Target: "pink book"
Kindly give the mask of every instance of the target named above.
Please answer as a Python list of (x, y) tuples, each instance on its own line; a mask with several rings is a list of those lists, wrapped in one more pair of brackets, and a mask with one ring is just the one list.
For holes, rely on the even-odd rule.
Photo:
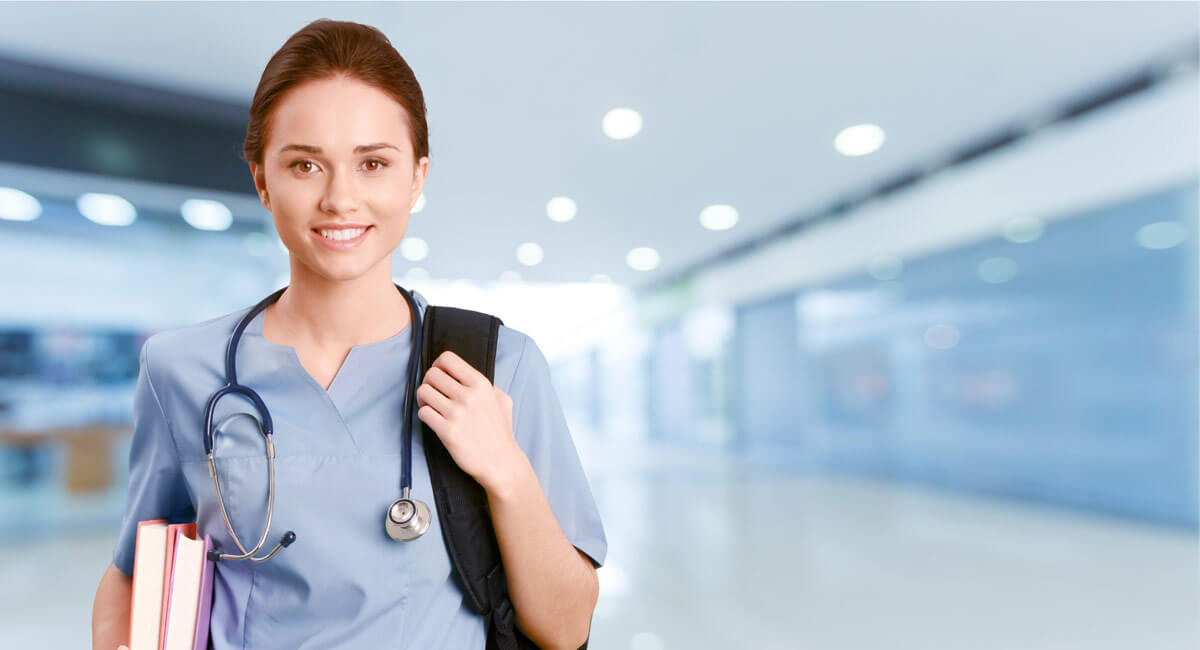
[(167, 589), (171, 595), (168, 603), (163, 647), (167, 650), (206, 650), (208, 646), (210, 616), (212, 600), (214, 563), (207, 558), (207, 553), (212, 547), (211, 537), (206, 534), (204, 540), (196, 540), (187, 536), (185, 529), (176, 532), (175, 557)]
[(162, 599), (163, 605), (161, 613), (159, 633), (159, 650), (164, 648), (167, 617), (168, 612), (172, 569), (175, 557), (175, 544), (178, 535), (176, 531), (180, 531), (184, 536), (194, 539), (196, 538), (196, 522), (173, 524), (167, 525), (167, 543), (165, 561)]
[(215, 563), (207, 559), (208, 552), (213, 548), (210, 536), (206, 534), (204, 540), (205, 559), (200, 590), (201, 595), (195, 633), (195, 641), (194, 650), (207, 650), (210, 630), (210, 616), (213, 597), (213, 574), (215, 567)]

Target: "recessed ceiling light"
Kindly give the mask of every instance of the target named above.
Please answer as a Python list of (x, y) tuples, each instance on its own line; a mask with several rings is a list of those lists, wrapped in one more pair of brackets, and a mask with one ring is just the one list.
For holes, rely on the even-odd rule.
[(424, 239), (413, 236), (404, 238), (400, 244), (400, 250), (403, 257), (410, 261), (419, 261), (425, 258), (428, 253), (428, 244)]
[(86, 193), (77, 198), (76, 205), (79, 212), (88, 219), (100, 225), (113, 226), (128, 226), (136, 220), (136, 210), (130, 202), (117, 195), (98, 193)]
[(228, 207), (216, 200), (190, 199), (183, 202), (180, 209), (182, 216), (187, 223), (196, 229), (208, 231), (225, 231), (232, 225), (232, 214)]
[(31, 195), (15, 188), (0, 187), (0, 219), (15, 221), (30, 221), (39, 217), (42, 212), (42, 207), (39, 201)]
[(565, 222), (569, 221), (575, 217), (577, 213), (577, 207), (574, 201), (568, 197), (560, 196), (551, 199), (547, 204), (546, 208), (547, 214), (552, 221), (559, 222)]
[(541, 262), (544, 256), (542, 247), (536, 243), (530, 242), (526, 242), (519, 245), (516, 252), (517, 260), (522, 264), (528, 266), (534, 266)]
[(738, 221), (738, 213), (736, 209), (729, 205), (721, 204), (706, 206), (699, 214), (699, 220), (701, 225), (709, 230), (720, 231), (727, 230), (733, 227)]
[(845, 128), (836, 135), (834, 142), (835, 149), (840, 153), (847, 156), (860, 156), (872, 153), (880, 148), (884, 142), (885, 136), (883, 129), (875, 124), (860, 124)]
[(651, 270), (659, 266), (660, 258), (659, 254), (655, 249), (647, 247), (637, 247), (632, 249), (627, 253), (626, 260), (627, 265), (636, 270), (643, 271)]
[(426, 204), (426, 200), (423, 191), (419, 196), (411, 211), (411, 214), (415, 214), (422, 211)]
[(1187, 233), (1182, 225), (1174, 221), (1159, 221), (1141, 227), (1137, 232), (1135, 238), (1138, 244), (1145, 248), (1153, 250), (1160, 250), (1173, 247), (1181, 243), (1186, 239)]
[(1040, 238), (1044, 231), (1045, 227), (1044, 223), (1041, 219), (1034, 217), (1019, 217), (1011, 220), (1005, 224), (1003, 229), (1005, 238), (1014, 243), (1027, 243)]
[(1018, 267), (1015, 261), (1007, 257), (992, 257), (981, 262), (976, 270), (981, 280), (991, 284), (999, 284), (1010, 281), (1018, 273)]
[(640, 131), (642, 124), (642, 118), (637, 111), (627, 108), (615, 108), (606, 113), (602, 121), (602, 130), (609, 137), (613, 139), (628, 139)]

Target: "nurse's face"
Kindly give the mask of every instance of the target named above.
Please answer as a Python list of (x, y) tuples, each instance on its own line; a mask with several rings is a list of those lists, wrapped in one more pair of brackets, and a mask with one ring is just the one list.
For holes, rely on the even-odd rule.
[[(288, 90), (272, 109), (270, 129), (264, 147), (262, 168), (250, 164), (263, 205), (272, 213), (277, 231), (292, 257), (292, 272), (307, 271), (330, 280), (351, 280), (382, 264), (390, 277), (390, 256), (405, 235), (410, 212), (421, 193), (428, 168), (428, 157), (414, 163), (406, 113), (401, 105), (384, 92), (356, 79), (341, 78), (306, 82)], [(329, 235), (352, 235), (362, 228), (367, 229), (351, 240), (334, 240)]]

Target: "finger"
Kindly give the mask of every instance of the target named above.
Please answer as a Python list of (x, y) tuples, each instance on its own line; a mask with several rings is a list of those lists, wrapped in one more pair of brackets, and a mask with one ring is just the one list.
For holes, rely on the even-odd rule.
[(418, 409), (418, 418), (423, 422), (427, 424), (434, 429), (435, 433), (441, 431), (446, 430), (447, 422), (445, 418), (429, 405), (425, 405)]
[(505, 412), (511, 414), (512, 401), (509, 395), (503, 390), (497, 387), (494, 389), (497, 400)]
[(466, 387), (461, 384), (443, 369), (438, 367), (431, 367), (424, 376), (423, 383), (429, 384), (433, 386), (444, 395), (451, 400), (458, 401), (463, 399), (468, 391)]
[(464, 386), (473, 387), (484, 384), (491, 385), (490, 381), (475, 368), (451, 350), (447, 350), (438, 356), (433, 365), (443, 368), (451, 376)]
[(433, 407), (436, 411), (444, 417), (449, 416), (453, 406), (452, 401), (434, 386), (424, 382), (417, 390), (418, 404), (422, 406), (428, 405)]
[(497, 399), (504, 414), (506, 421), (511, 429), (512, 423), (512, 402), (510, 397), (507, 393), (500, 389), (496, 388)]

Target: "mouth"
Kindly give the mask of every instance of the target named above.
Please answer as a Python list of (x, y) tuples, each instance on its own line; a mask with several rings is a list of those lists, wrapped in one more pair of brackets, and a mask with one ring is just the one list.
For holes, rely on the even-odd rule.
[(372, 224), (371, 226), (352, 228), (315, 229), (309, 229), (313, 236), (323, 245), (334, 250), (349, 250), (357, 247), (364, 241), (374, 228)]

